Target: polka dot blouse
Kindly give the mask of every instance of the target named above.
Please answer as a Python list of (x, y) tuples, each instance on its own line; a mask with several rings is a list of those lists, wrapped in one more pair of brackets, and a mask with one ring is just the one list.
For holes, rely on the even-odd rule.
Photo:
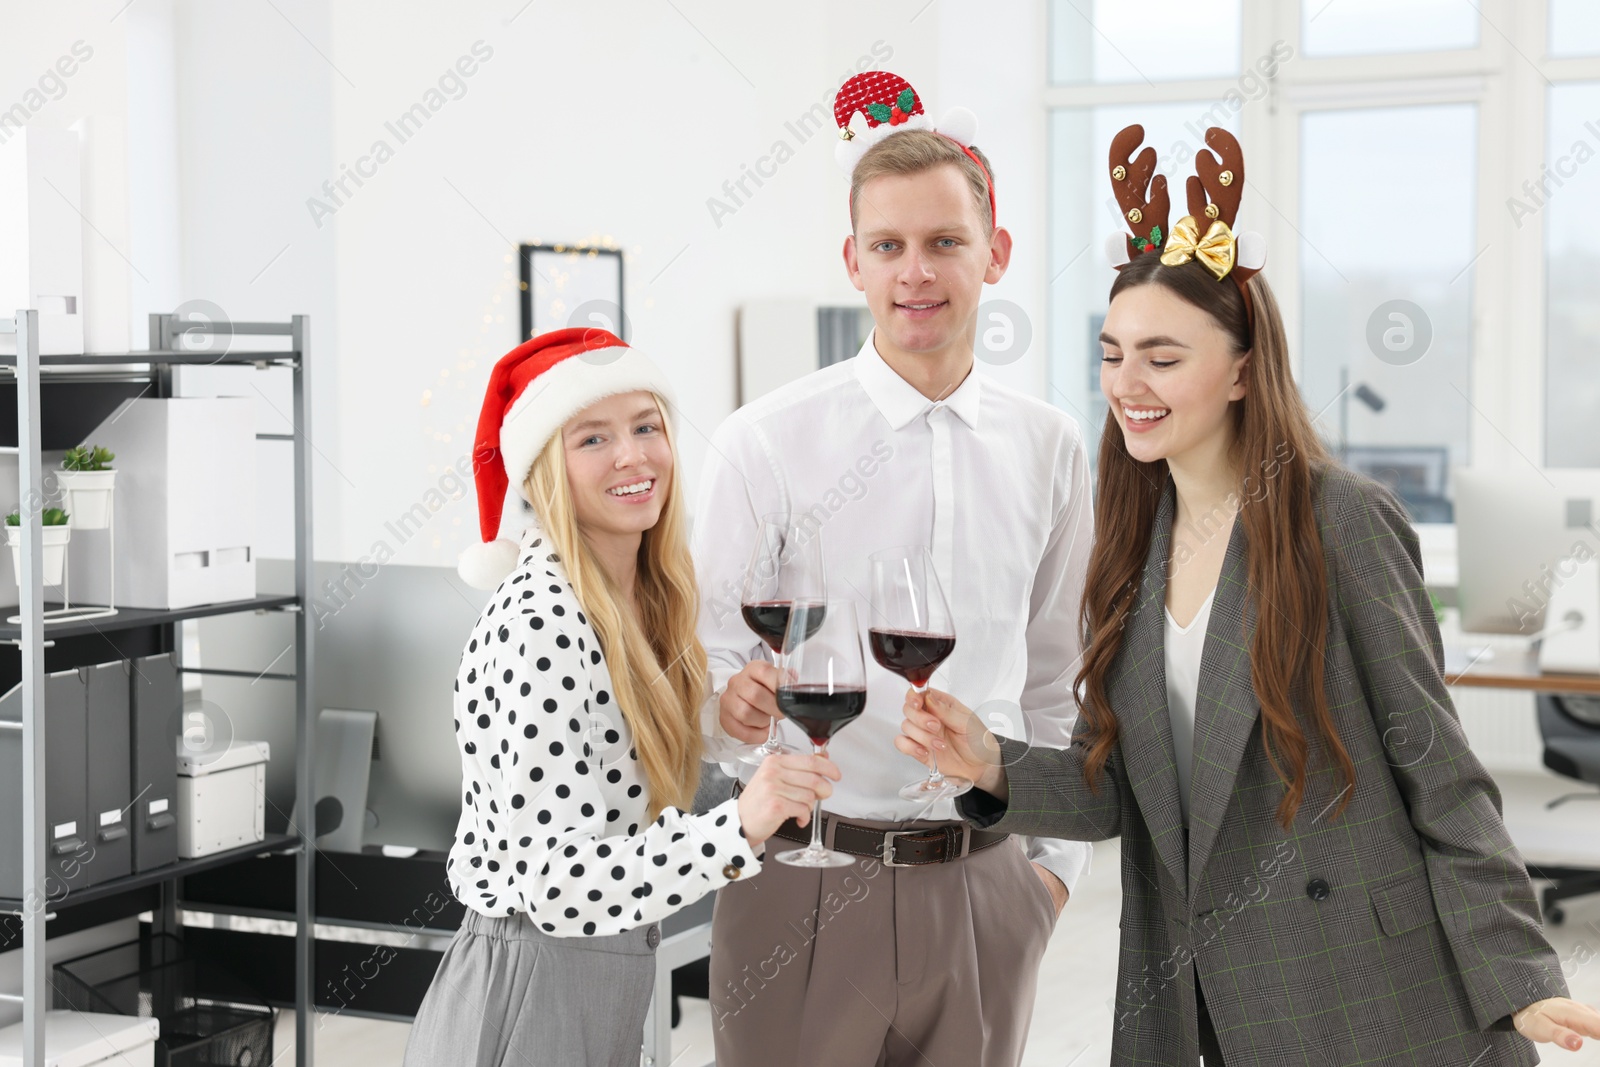
[(607, 935), (659, 920), (730, 880), (753, 876), (761, 868), (739, 825), (734, 798), (699, 816), (668, 806), (654, 821), (646, 821), (648, 784), (627, 724), (613, 701), (607, 664), (558, 558), (535, 523), (522, 534), (518, 568), (495, 590), (466, 644), (454, 688), (454, 724), (463, 767), (462, 811), (447, 865), (449, 884), (462, 904), (489, 917), (526, 913), (540, 929), (555, 936)]

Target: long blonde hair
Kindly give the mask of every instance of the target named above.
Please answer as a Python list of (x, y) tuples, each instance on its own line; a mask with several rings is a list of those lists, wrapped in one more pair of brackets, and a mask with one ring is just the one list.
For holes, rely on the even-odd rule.
[[(630, 729), (648, 784), (648, 818), (655, 819), (664, 807), (690, 808), (698, 784), (702, 746), (698, 710), (707, 693), (707, 657), (696, 631), (699, 602), (697, 585), (686, 536), (676, 448), (666, 424), (667, 403), (654, 393), (672, 456), (672, 479), (659, 521), (642, 535), (637, 564), (638, 615), (629, 609), (627, 594), (612, 581), (580, 532), (568, 480), (562, 434), (555, 433), (535, 459), (523, 486), (600, 643), (611, 677), (614, 702)], [(608, 708), (591, 707), (591, 711), (606, 716)]]

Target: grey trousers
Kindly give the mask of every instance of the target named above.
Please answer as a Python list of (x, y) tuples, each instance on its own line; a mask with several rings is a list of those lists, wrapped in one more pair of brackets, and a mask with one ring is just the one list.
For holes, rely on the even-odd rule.
[(407, 1067), (638, 1067), (644, 1026), (655, 974), (655, 924), (609, 936), (557, 938), (538, 930), (526, 915), (490, 918), (470, 910), (444, 955), (413, 1024), (402, 1064)]
[[(772, 857), (795, 845), (772, 837), (759, 875), (720, 888), (714, 914), (709, 985), (718, 1067), (1015, 1067), (1021, 1058), (1034, 1005), (1038, 967), (1056, 922), (1053, 899), (1014, 838), (950, 863), (895, 869), (866, 858), (849, 867), (820, 870), (787, 866)], [(880, 828), (942, 824), (850, 821)]]

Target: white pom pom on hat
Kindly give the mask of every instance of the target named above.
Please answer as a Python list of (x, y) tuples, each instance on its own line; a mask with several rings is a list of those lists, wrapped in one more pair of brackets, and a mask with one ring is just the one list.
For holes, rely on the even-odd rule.
[(641, 390), (653, 391), (671, 406), (673, 395), (665, 376), (650, 359), (607, 331), (580, 327), (549, 332), (522, 343), (498, 361), (491, 373), (474, 440), (473, 465), (482, 542), (465, 550), (458, 559), (458, 575), (474, 588), (493, 589), (516, 568), (518, 542), (500, 536), (507, 489), (513, 486), (522, 497), (524, 479), (544, 445), (572, 416), (605, 397)]

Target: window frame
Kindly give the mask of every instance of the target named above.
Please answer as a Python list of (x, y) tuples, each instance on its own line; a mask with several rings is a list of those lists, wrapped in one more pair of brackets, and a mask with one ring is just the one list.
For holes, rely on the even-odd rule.
[[(1478, 117), (1476, 196), (1470, 302), (1472, 313), (1468, 450), (1475, 466), (1545, 465), (1547, 299), (1545, 281), (1546, 219), (1516, 228), (1506, 205), (1546, 159), (1548, 89), (1563, 82), (1600, 82), (1600, 56), (1551, 58), (1548, 54), (1548, 0), (1473, 0), (1481, 18), (1478, 48), (1450, 51), (1308, 58), (1303, 55), (1301, 0), (1242, 0), (1240, 64), (1246, 68), (1282, 40), (1294, 49), (1293, 58), (1281, 63), (1264, 96), (1240, 109), (1240, 127), (1257, 208), (1242, 224), (1265, 235), (1269, 251), (1267, 269), (1282, 308), (1296, 375), (1300, 374), (1303, 312), (1299, 255), (1301, 117), (1309, 111), (1451, 103), (1474, 103)], [(1046, 112), (1103, 106), (1217, 101), (1237, 85), (1239, 79), (1211, 78), (1168, 82), (1046, 85), (1043, 95)], [(1054, 26), (1051, 0), (1041, 0), (1045, 7), (1047, 58)]]

